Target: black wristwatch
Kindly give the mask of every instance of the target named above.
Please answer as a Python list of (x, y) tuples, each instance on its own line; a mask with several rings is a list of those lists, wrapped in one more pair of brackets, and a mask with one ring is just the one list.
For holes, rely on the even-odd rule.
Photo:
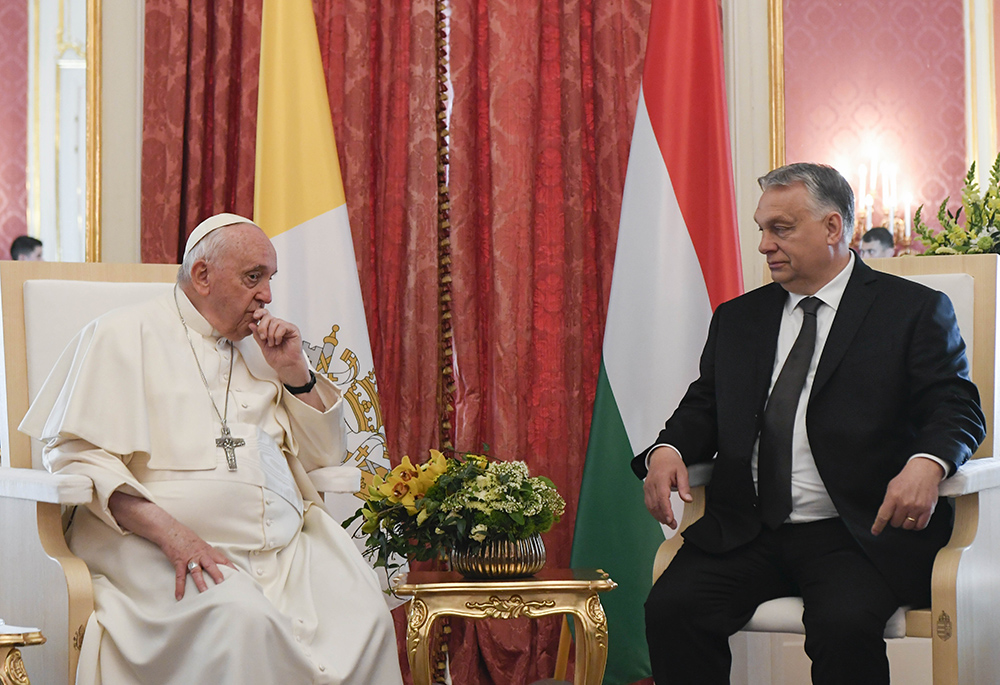
[(304, 394), (310, 392), (316, 384), (316, 374), (311, 370), (309, 370), (310, 378), (308, 382), (301, 386), (291, 386), (287, 384), (283, 384), (286, 390), (290, 393), (294, 395)]

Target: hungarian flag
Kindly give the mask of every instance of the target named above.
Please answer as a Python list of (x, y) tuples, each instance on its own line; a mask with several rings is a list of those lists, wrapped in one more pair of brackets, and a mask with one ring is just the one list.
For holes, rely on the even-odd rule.
[(726, 109), (721, 29), (717, 0), (657, 0), (652, 3), (647, 50), (626, 179), (599, 378), (575, 530), (572, 566), (604, 569), (620, 587), (602, 598), (609, 625), (609, 652), (604, 685), (631, 683), (651, 675), (644, 631), (643, 605), (651, 585), (652, 562), (666, 532), (645, 509), (641, 484), (628, 466), (632, 456), (650, 445), (698, 372), (698, 362), (715, 306), (743, 292)]
[[(278, 271), (272, 286), (274, 312), (300, 327), (309, 359), (319, 373), (326, 374), (344, 393), (348, 452), (344, 463), (359, 467), (367, 483), (389, 467), (373, 361), (335, 141), (312, 4), (311, 0), (264, 0), (263, 11), (257, 123), (254, 218), (272, 240), (278, 256)], [(334, 514), (345, 518), (362, 504), (353, 497), (331, 506)]]

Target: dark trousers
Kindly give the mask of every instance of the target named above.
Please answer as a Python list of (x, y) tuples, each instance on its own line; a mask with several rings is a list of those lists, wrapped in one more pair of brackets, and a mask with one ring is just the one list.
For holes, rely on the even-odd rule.
[(726, 554), (708, 554), (686, 542), (652, 589), (645, 606), (647, 640), (656, 685), (712, 685), (729, 683), (731, 662), (728, 639), (746, 624), (760, 603), (782, 596), (802, 596), (804, 603), (805, 649), (812, 662), (812, 680), (815, 685), (884, 685), (890, 682), (883, 634), (887, 620), (901, 604), (877, 569), (873, 566), (838, 518), (811, 523), (782, 525), (777, 531), (765, 530), (753, 542)]

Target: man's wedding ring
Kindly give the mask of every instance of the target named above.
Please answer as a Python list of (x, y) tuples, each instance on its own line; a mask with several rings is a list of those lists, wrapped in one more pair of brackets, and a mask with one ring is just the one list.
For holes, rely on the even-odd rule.
[(195, 561), (191, 561), (187, 564), (187, 568), (189, 572), (192, 572), (196, 569), (200, 567), (199, 563)]
[(915, 522), (916, 520), (915, 518), (911, 517), (906, 517), (907, 522), (908, 521), (912, 521)]

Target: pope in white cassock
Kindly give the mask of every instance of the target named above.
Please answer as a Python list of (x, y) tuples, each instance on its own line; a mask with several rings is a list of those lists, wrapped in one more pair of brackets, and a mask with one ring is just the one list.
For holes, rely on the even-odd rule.
[(44, 461), (51, 472), (81, 474), (94, 480), (95, 501), (77, 510), (69, 532), (71, 549), (88, 564), (93, 576), (96, 610), (87, 627), (76, 682), (113, 685), (169, 683), (314, 683), (376, 685), (401, 683), (393, 626), (376, 578), (345, 531), (323, 510), (306, 474), (312, 469), (341, 463), (344, 451), (342, 400), (333, 383), (309, 370), (298, 329), (266, 311), (277, 258), (268, 237), (248, 219), (221, 214), (202, 223), (190, 237), (175, 288), (170, 295), (111, 312), (87, 325), (66, 348), (21, 425), (21, 430), (45, 442)]

